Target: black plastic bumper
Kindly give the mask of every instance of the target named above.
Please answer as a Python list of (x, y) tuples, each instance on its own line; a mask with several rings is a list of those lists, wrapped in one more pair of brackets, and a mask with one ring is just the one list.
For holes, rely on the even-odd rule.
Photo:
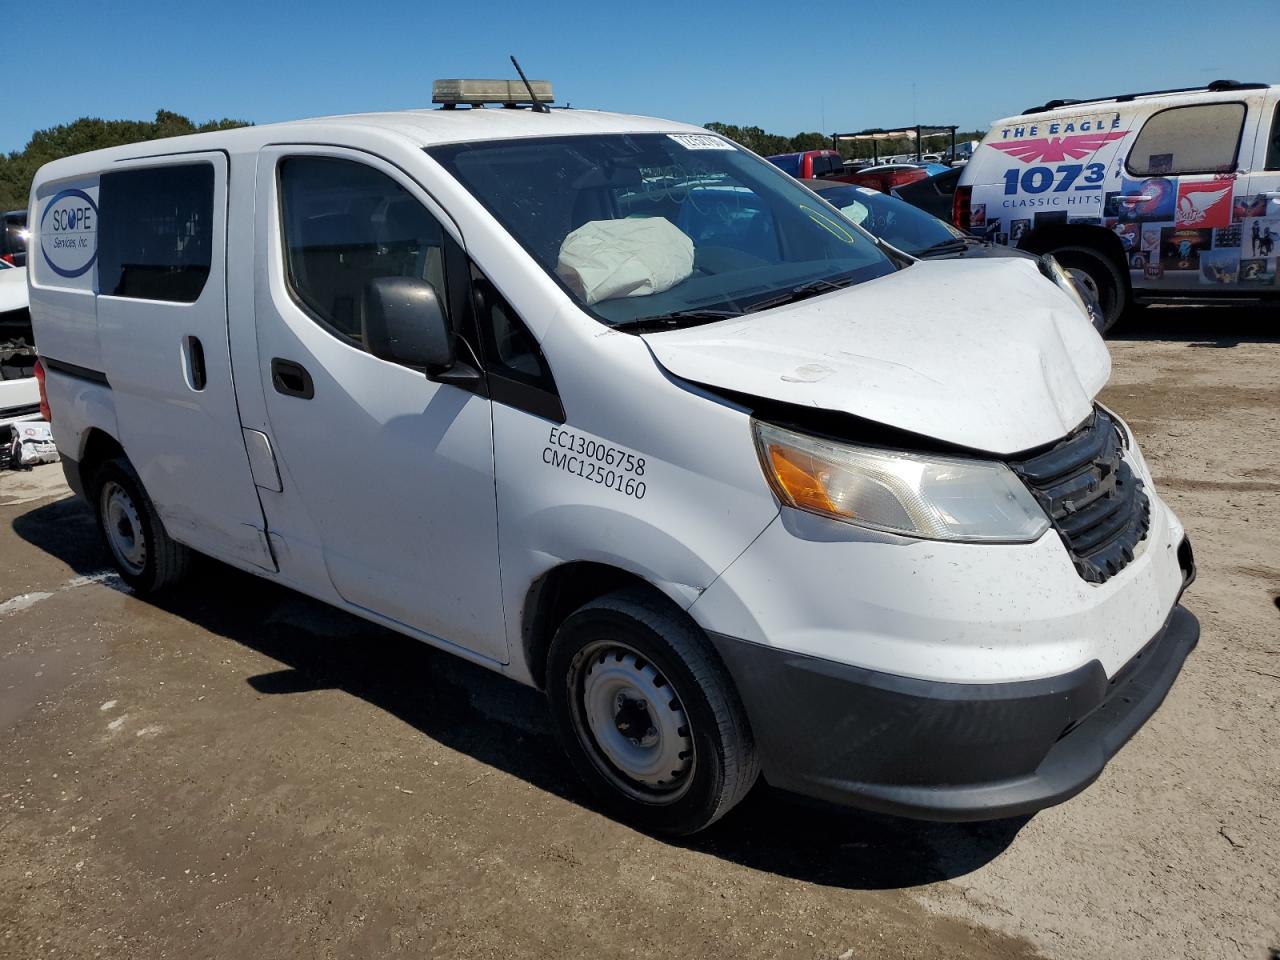
[(905, 678), (787, 652), (718, 635), (711, 636), (741, 692), (756, 739), (766, 780), (775, 787), (824, 800), (914, 818), (951, 821), (986, 820), (1025, 814), (1065, 801), (1095, 781), (1106, 764), (1158, 708), (1199, 638), (1199, 621), (1179, 604), (1156, 636), (1110, 680), (1097, 660), (1061, 676), (1023, 682), (962, 684)]

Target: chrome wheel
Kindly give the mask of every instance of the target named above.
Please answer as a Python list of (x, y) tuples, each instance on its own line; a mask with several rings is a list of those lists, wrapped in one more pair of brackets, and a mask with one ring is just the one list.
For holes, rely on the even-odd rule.
[(1090, 273), (1078, 267), (1066, 268), (1066, 272), (1077, 284), (1091, 295), (1096, 303), (1101, 303), (1101, 293), (1098, 283)]
[(625, 644), (610, 641), (594, 644), (583, 650), (575, 662), (576, 682), (570, 687), (578, 692), (574, 713), (575, 732), (602, 773), (626, 794), (648, 803), (671, 803), (683, 796), (691, 782), (695, 756), (689, 723), (677, 692), (655, 666)]
[(147, 563), (147, 545), (141, 516), (129, 492), (121, 484), (110, 480), (102, 487), (100, 507), (103, 528), (109, 547), (120, 566), (133, 575), (141, 575)]

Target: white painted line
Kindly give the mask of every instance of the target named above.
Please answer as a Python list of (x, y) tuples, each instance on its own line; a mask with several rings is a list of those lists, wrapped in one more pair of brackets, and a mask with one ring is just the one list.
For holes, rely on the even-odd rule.
[(0, 604), (0, 616), (5, 616), (28, 608), (54, 595), (53, 593), (37, 591), (16, 596)]
[(0, 603), (0, 617), (5, 617), (29, 608), (62, 592), (93, 584), (101, 584), (120, 592), (127, 592), (127, 587), (115, 571), (105, 570), (91, 574), (74, 577), (63, 584), (54, 592), (35, 591), (13, 597)]

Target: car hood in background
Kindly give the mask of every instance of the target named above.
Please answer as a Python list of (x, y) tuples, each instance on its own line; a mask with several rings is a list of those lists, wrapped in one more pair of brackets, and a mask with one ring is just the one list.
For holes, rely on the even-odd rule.
[(27, 272), (26, 267), (0, 268), (0, 313), (28, 307)]
[(1023, 451), (1061, 438), (1090, 414), (1094, 397), (1110, 376), (1110, 358), (1104, 342), (1068, 297), (1045, 279), (1031, 259), (922, 261), (892, 275), (792, 305), (700, 327), (643, 335), (658, 363), (675, 376), (706, 386), (797, 405), (845, 413), (954, 444), (1001, 455)]
[(926, 259), (1025, 259), (1035, 262), (1039, 257), (1024, 250), (1005, 245), (982, 242), (966, 242), (964, 249), (953, 252), (933, 254), (925, 257), (921, 252), (911, 255)]

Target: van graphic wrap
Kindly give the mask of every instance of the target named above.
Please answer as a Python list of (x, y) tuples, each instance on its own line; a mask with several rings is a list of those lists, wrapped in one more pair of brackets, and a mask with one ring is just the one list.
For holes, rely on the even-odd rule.
[(55, 194), (47, 204), (40, 220), (40, 247), (46, 263), (58, 275), (65, 278), (79, 277), (91, 269), (96, 260), (98, 249), (97, 239), (98, 211), (94, 200), (84, 191), (77, 189), (66, 189)]
[(1059, 225), (1098, 225), (1117, 236), (1122, 271), (1128, 270), (1135, 291), (1239, 285), (1253, 287), (1280, 286), (1280, 220), (1280, 200), (1269, 201), (1256, 170), (1252, 179), (1235, 168), (1249, 168), (1248, 139), (1243, 134), (1236, 164), (1198, 165), (1165, 134), (1143, 135), (1149, 121), (1168, 107), (1154, 102), (1071, 116), (1036, 116), (1034, 111), (994, 125), (968, 165), (978, 178), (960, 181), (970, 186), (970, 231), (986, 241), (1036, 245), (1035, 232)]

